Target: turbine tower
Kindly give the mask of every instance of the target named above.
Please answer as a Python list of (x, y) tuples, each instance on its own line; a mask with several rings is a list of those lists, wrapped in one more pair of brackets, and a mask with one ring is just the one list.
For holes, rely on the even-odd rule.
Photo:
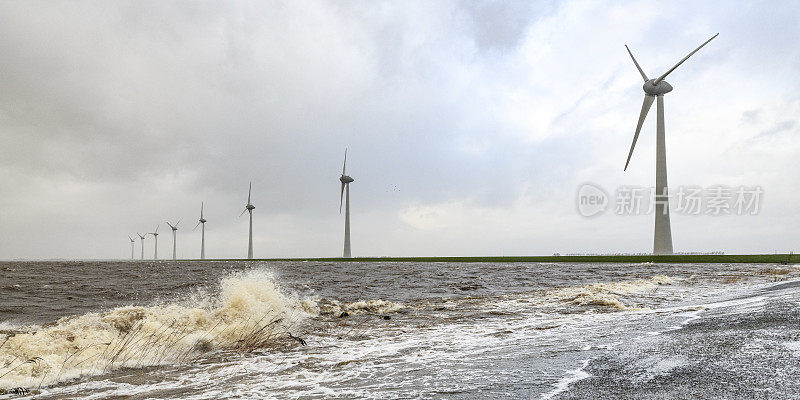
[(341, 215), (342, 202), (342, 198), (345, 194), (346, 190), (345, 209), (345, 232), (344, 243), (343, 258), (351, 258), (350, 229), (350, 218), (349, 195), (349, 184), (355, 180), (346, 174), (346, 162), (347, 150), (346, 148), (344, 159), (343, 169), (341, 177), (339, 179), (341, 183), (340, 202), (340, 213)]
[(624, 170), (628, 167), (630, 160), (645, 118), (654, 100), (657, 100), (657, 121), (655, 202), (654, 254), (672, 254), (673, 250), (668, 203), (668, 191), (665, 144), (664, 104), (663, 95), (672, 91), (673, 87), (663, 79), (718, 35), (717, 33), (656, 79), (649, 79), (636, 60), (627, 45), (625, 46), (636, 67), (644, 80), (643, 88), (645, 95), (639, 118)]
[(130, 237), (130, 235), (128, 235), (128, 237), (131, 243), (131, 260), (135, 259), (134, 258), (134, 249), (135, 239)]
[(248, 194), (248, 199), (247, 204), (242, 212), (239, 217), (245, 213), (245, 212), (249, 212), (249, 231), (248, 254), (248, 259), (253, 259), (253, 233), (252, 229), (253, 225), (252, 212), (255, 207), (251, 203), (251, 196), (252, 182), (250, 182)]
[(203, 217), (204, 203), (205, 202), (201, 202), (201, 211), (200, 218), (198, 223), (194, 228), (193, 230), (197, 230), (195, 229), (202, 224), (201, 231), (201, 253), (200, 257), (201, 259), (205, 259), (204, 236), (204, 224), (208, 221)]
[(158, 235), (157, 231), (160, 225), (159, 223), (156, 228), (154, 232), (150, 233), (150, 234), (154, 236), (155, 241), (154, 260), (156, 260), (158, 259), (157, 254), (158, 245), (157, 244), (157, 239)]
[(142, 235), (137, 232), (137, 234), (140, 238), (141, 246), (141, 260), (144, 260), (144, 242), (145, 236)]
[(180, 222), (180, 219), (178, 222), (173, 225), (169, 222), (168, 221), (166, 222), (168, 226), (172, 229), (173, 243), (173, 260), (176, 260), (176, 232), (179, 228), (177, 227)]

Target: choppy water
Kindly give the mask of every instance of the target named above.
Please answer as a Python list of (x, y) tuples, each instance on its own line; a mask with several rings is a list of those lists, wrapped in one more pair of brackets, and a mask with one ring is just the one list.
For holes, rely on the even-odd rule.
[[(655, 398), (690, 398), (698, 393), (718, 398), (757, 398), (781, 379), (791, 380), (800, 354), (798, 267), (774, 265), (680, 264), (406, 263), (226, 262), (8, 262), (0, 263), (0, 398), (22, 397), (10, 391), (19, 387), (40, 398), (181, 398), (190, 399), (247, 398), (577, 398), (629, 397), (646, 398), (637, 388), (646, 387)], [(729, 355), (733, 367), (717, 366), (731, 373), (743, 362), (765, 360), (763, 366), (738, 375), (739, 389), (726, 391), (724, 383), (735, 373), (689, 387), (675, 384), (709, 372), (707, 366), (724, 361)], [(796, 387), (786, 383), (777, 393), (784, 399), (797, 395)], [(742, 339), (721, 356), (708, 355), (731, 344), (732, 337)], [(757, 382), (773, 382), (757, 391)]]

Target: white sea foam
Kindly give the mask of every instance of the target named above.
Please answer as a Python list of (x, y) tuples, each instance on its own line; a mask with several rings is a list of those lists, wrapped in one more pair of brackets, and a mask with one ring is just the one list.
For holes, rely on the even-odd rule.
[(568, 371), (566, 376), (565, 376), (556, 383), (554, 389), (544, 394), (539, 399), (544, 400), (550, 399), (559, 394), (567, 390), (571, 384), (580, 380), (590, 377), (591, 375), (584, 370), (590, 361), (589, 359), (582, 361), (582, 366), (576, 369)]
[(551, 304), (569, 304), (581, 306), (599, 306), (619, 310), (642, 309), (634, 304), (625, 304), (623, 296), (627, 295), (645, 292), (656, 288), (660, 285), (670, 285), (676, 282), (675, 278), (659, 275), (646, 279), (642, 279), (619, 282), (611, 282), (595, 283), (571, 287), (560, 288), (547, 291), (544, 295), (544, 301)]
[(789, 341), (791, 342), (786, 342), (782, 344), (789, 350), (793, 352), (796, 357), (800, 357), (800, 341)]
[(340, 302), (335, 300), (327, 301), (319, 301), (316, 303), (319, 314), (325, 314), (340, 315), (344, 312), (353, 315), (363, 313), (385, 314), (399, 311), (405, 308), (403, 304), (385, 300), (361, 300), (353, 302)]
[(0, 389), (18, 387), (35, 387), (85, 375), (99, 374), (124, 367), (134, 367), (184, 362), (211, 350), (226, 349), (248, 350), (268, 346), (288, 336), (314, 308), (314, 304), (283, 293), (268, 271), (252, 270), (227, 276), (220, 283), (219, 289), (214, 295), (196, 296), (189, 304), (173, 303), (150, 306), (125, 306), (101, 313), (93, 313), (63, 318), (52, 324), (41, 327), (10, 327), (23, 332), (7, 334), (7, 339), (0, 338)]
[[(132, 318), (125, 313), (136, 313), (138, 307), (124, 307), (96, 316), (99, 320), (114, 327), (113, 322), (121, 319), (122, 329), (110, 330), (119, 336), (123, 330), (135, 331), (141, 320), (152, 320), (168, 327), (172, 319), (149, 314), (169, 314), (170, 307), (178, 307), (180, 315), (199, 315), (215, 324), (232, 309), (259, 310), (233, 313), (226, 320), (230, 330), (246, 331), (245, 326), (253, 326), (262, 309), (229, 297), (231, 293), (256, 291), (260, 300), (252, 304), (273, 305), (267, 308), (305, 315), (320, 313), (325, 317), (312, 320), (317, 329), (304, 336), (309, 345), (285, 351), (266, 351), (222, 359), (218, 357), (179, 368), (164, 368), (167, 379), (159, 378), (131, 384), (117, 376), (48, 388), (44, 397), (65, 398), (84, 396), (89, 389), (98, 398), (130, 396), (158, 398), (161, 390), (185, 390), (181, 398), (296, 398), (300, 397), (381, 398), (435, 397), (437, 393), (479, 392), (495, 382), (513, 382), (533, 367), (544, 371), (538, 391), (544, 399), (556, 397), (576, 382), (589, 376), (584, 360), (623, 343), (628, 343), (644, 329), (671, 327), (679, 320), (709, 308), (684, 304), (678, 307), (628, 312), (640, 309), (642, 299), (658, 299), (652, 303), (657, 306), (665, 294), (679, 298), (688, 293), (695, 297), (708, 289), (702, 284), (690, 283), (663, 276), (617, 282), (608, 282), (498, 296), (479, 296), (402, 304), (384, 300), (342, 301), (297, 298), (280, 290), (265, 272), (266, 283), (233, 282), (243, 276), (228, 277), (237, 289), (225, 291), (225, 280), (215, 296), (199, 295), (190, 301), (144, 308), (146, 316)], [(202, 340), (190, 342), (193, 355), (205, 350), (235, 348), (238, 335), (229, 335), (234, 340), (209, 342)], [(682, 364), (678, 358), (646, 364), (650, 374), (666, 373)], [(432, 317), (420, 319), (417, 312), (404, 313), (387, 320), (370, 315), (435, 308)], [(177, 355), (168, 357), (140, 357), (145, 363), (175, 363), (192, 358)], [(185, 323), (186, 326), (202, 325), (199, 331), (224, 336), (222, 330), (206, 323)], [(551, 308), (623, 312), (553, 313)], [(33, 329), (41, 334), (56, 326), (68, 324), (63, 320), (54, 325)], [(491, 313), (501, 307), (513, 308), (514, 313)], [(347, 312), (356, 318), (328, 318)], [(275, 300), (267, 296), (269, 292), (281, 294)], [(288, 326), (276, 330), (283, 338)], [(14, 384), (30, 387), (39, 382), (30, 379), (31, 384)], [(0, 375), (6, 372), (0, 357)], [(663, 320), (656, 327), (651, 322)]]

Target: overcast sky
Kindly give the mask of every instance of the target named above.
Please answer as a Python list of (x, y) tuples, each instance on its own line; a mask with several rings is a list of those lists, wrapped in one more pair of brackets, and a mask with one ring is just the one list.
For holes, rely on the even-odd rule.
[[(618, 187), (655, 185), (655, 106), (646, 122), (627, 172), (622, 171), (642, 102), (642, 81), (623, 46), (628, 43), (647, 75), (655, 78), (716, 32), (721, 34), (667, 78), (676, 89), (665, 97), (669, 186), (761, 186), (764, 192), (758, 216), (672, 215), (674, 250), (743, 253), (800, 250), (800, 43), (800, 2), (630, 2), (368, 1), (206, 2), (124, 1), (70, 2), (1, 0), (0, 5), (0, 259), (85, 258), (129, 258), (128, 236), (151, 231), (160, 223), (159, 256), (171, 254), (171, 240), (165, 220), (182, 220), (178, 234), (178, 257), (199, 257), (200, 230), (192, 231), (205, 200), (207, 256), (211, 258), (244, 257), (247, 251), (247, 218), (237, 219), (246, 202), (248, 181), (253, 181), (255, 256), (260, 257), (340, 256), (344, 218), (339, 212), (339, 178), (345, 146), (351, 177), (353, 256), (492, 255), (652, 251), (653, 215), (625, 216), (612, 211), (587, 219), (576, 211), (576, 193), (581, 183), (592, 182), (613, 196)], [(146, 239), (146, 256), (152, 257), (152, 238)]]

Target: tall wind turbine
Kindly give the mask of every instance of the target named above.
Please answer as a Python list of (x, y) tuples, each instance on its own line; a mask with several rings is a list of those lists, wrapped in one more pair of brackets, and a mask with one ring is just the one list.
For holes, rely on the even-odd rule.
[(200, 218), (198, 223), (194, 228), (195, 231), (197, 227), (202, 224), (201, 233), (201, 254), (200, 258), (205, 260), (204, 235), (204, 228), (205, 224), (207, 221), (203, 216), (204, 202), (201, 202), (201, 211)]
[(351, 258), (350, 229), (350, 218), (349, 195), (349, 184), (355, 180), (346, 174), (346, 162), (347, 150), (346, 148), (344, 159), (343, 169), (341, 177), (339, 179), (341, 183), (340, 202), (340, 212), (341, 214), (342, 202), (342, 198), (346, 191), (345, 210), (345, 232), (344, 243), (343, 258)]
[(134, 258), (134, 247), (135, 239), (130, 237), (130, 235), (128, 235), (128, 237), (131, 243), (131, 260), (135, 259)]
[(249, 212), (249, 231), (248, 254), (248, 259), (253, 259), (253, 233), (252, 229), (253, 225), (252, 212), (255, 207), (251, 203), (251, 196), (252, 182), (250, 182), (248, 194), (248, 199), (247, 204), (242, 212), (239, 217), (245, 213), (245, 212)]
[(144, 260), (144, 242), (145, 236), (144, 236), (137, 232), (137, 234), (140, 238), (141, 246), (141, 259)]
[(178, 222), (173, 225), (169, 222), (168, 221), (166, 222), (168, 226), (172, 229), (173, 243), (173, 260), (176, 260), (176, 233), (178, 229), (177, 225), (180, 223), (180, 219)]
[(158, 258), (157, 253), (158, 247), (157, 240), (158, 234), (157, 232), (160, 225), (159, 223), (156, 228), (154, 232), (150, 233), (150, 234), (154, 236), (155, 241), (154, 260), (157, 260)]
[(672, 254), (673, 250), (669, 215), (667, 173), (666, 166), (664, 108), (663, 95), (672, 91), (673, 87), (663, 79), (718, 35), (717, 33), (694, 50), (659, 77), (655, 79), (649, 79), (636, 60), (627, 45), (625, 46), (636, 67), (644, 80), (643, 88), (645, 95), (639, 118), (624, 170), (627, 168), (644, 121), (653, 101), (657, 99), (657, 136), (656, 151), (655, 218), (654, 241), (654, 254)]

